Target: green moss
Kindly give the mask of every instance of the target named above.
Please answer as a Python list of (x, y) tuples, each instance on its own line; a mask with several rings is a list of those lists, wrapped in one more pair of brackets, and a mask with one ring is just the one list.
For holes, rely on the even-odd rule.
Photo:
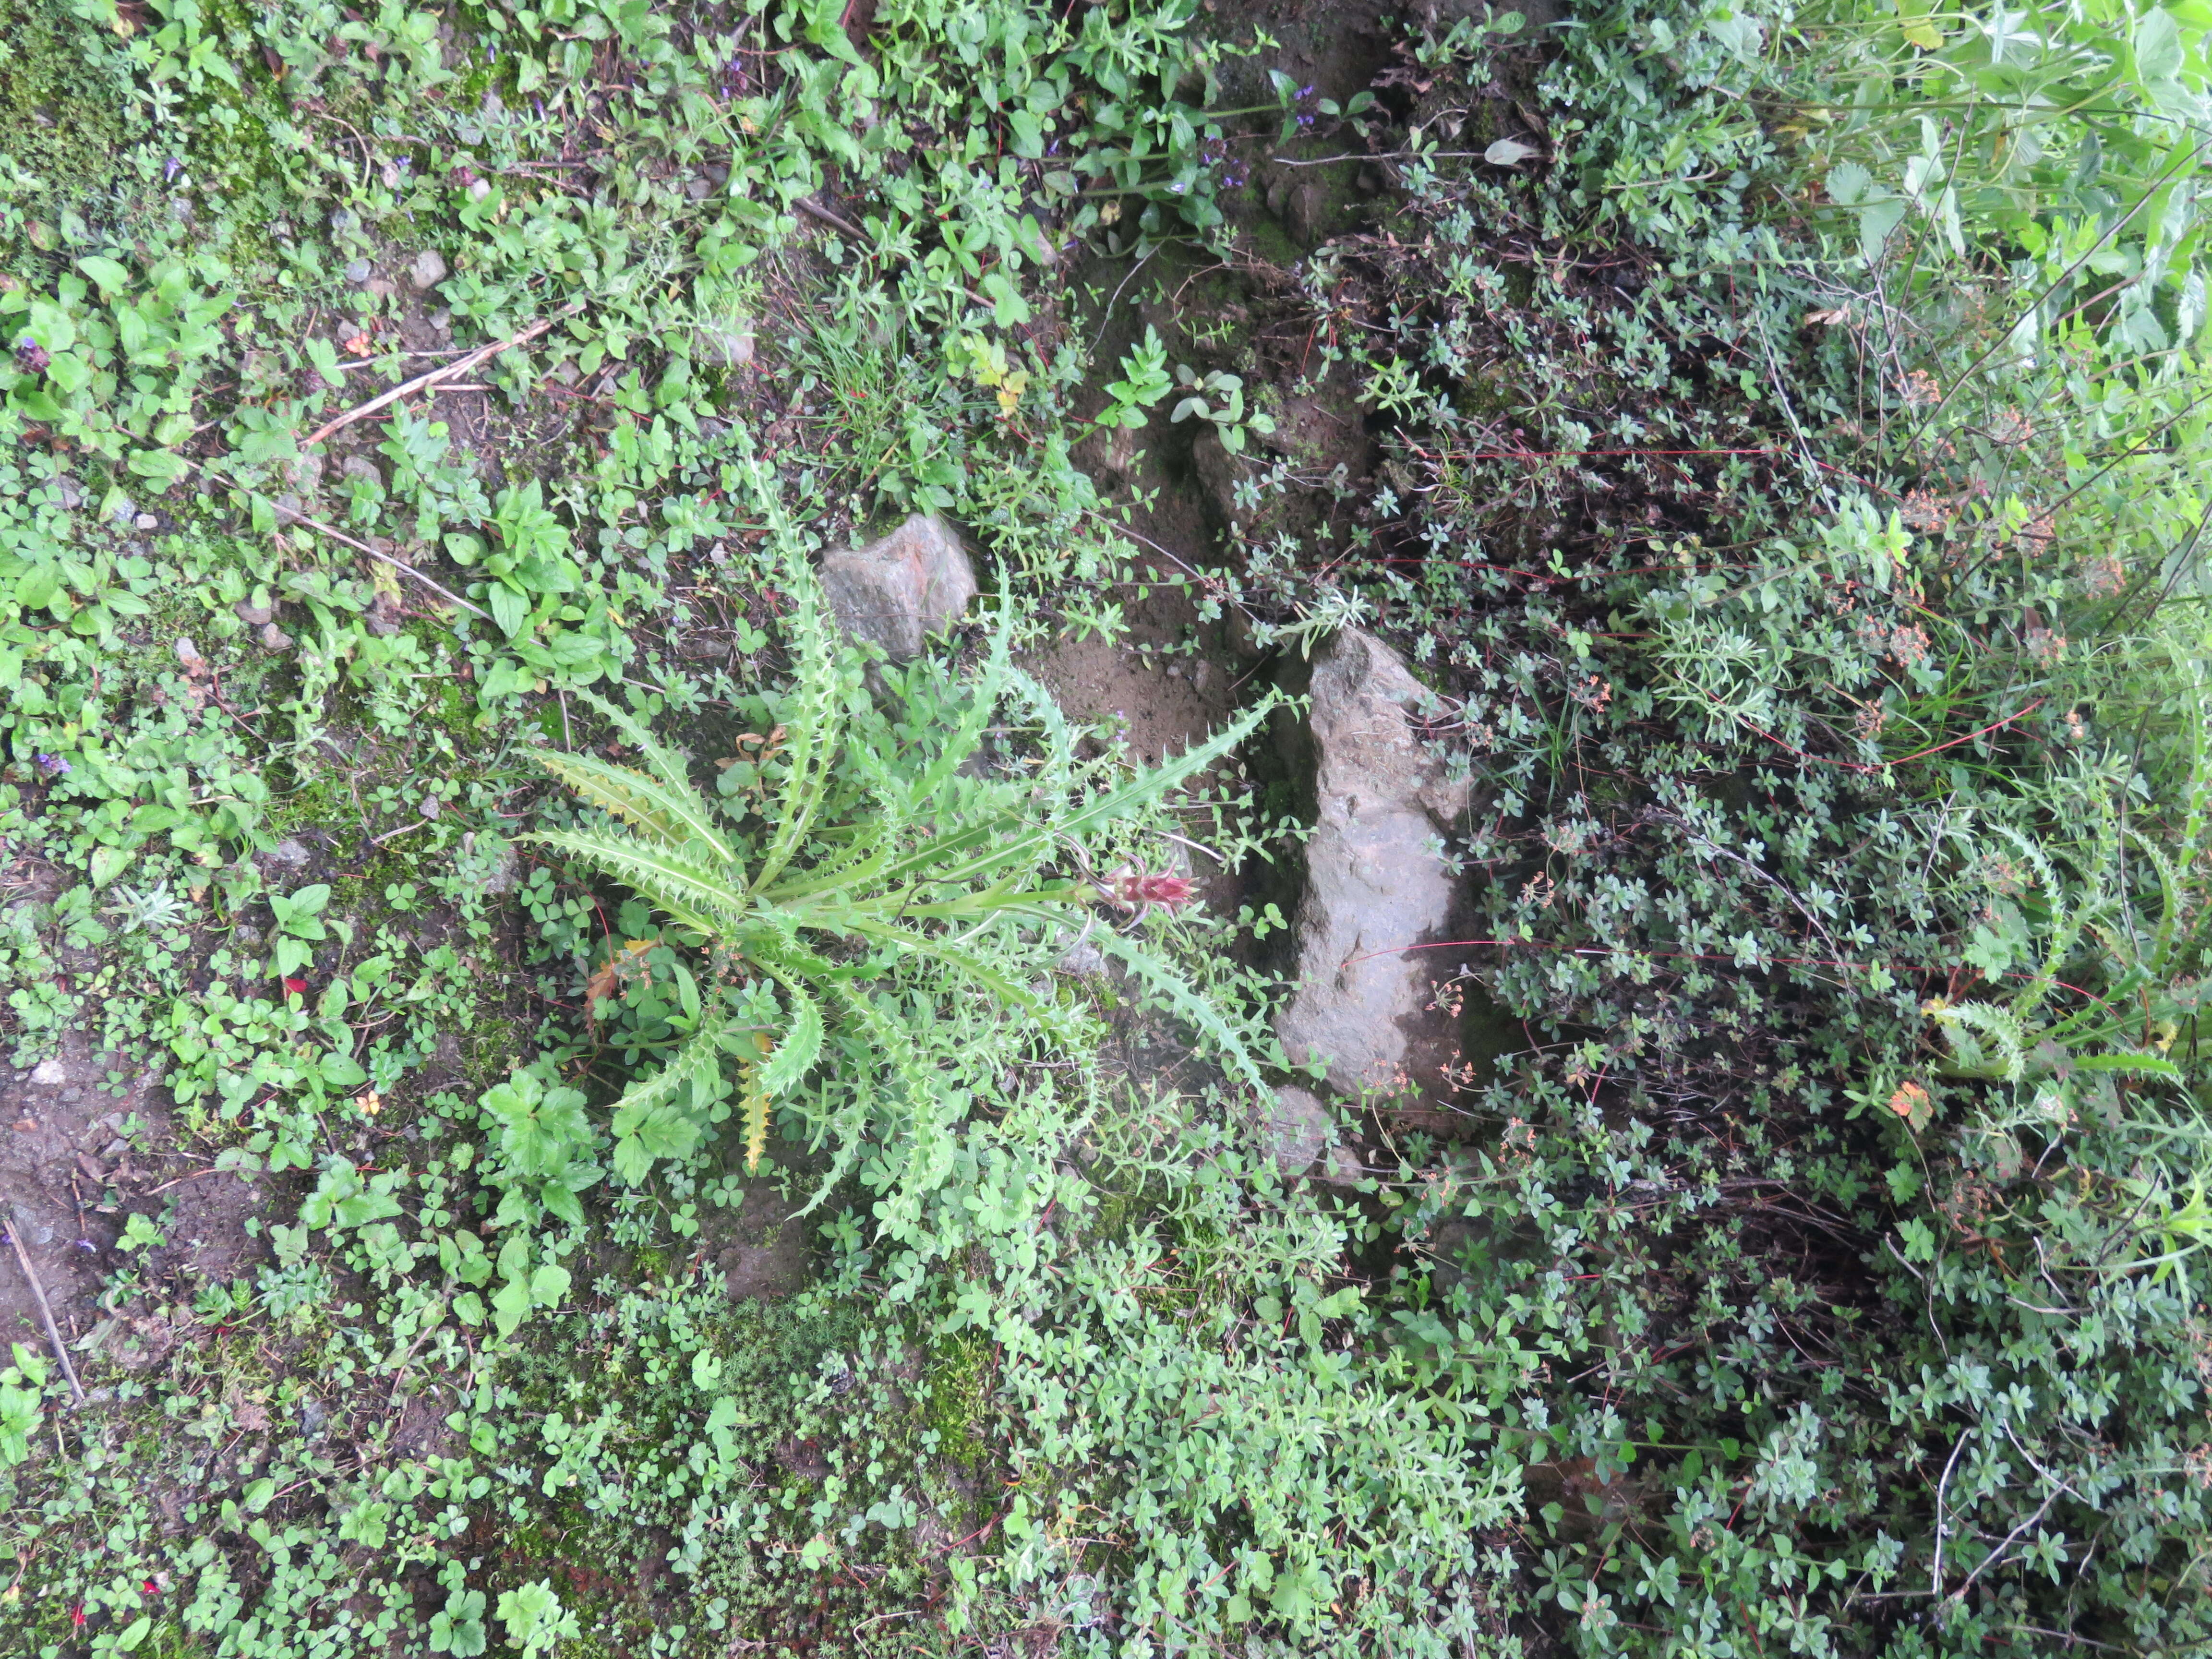
[(148, 131), (112, 43), (58, 0), (21, 0), (0, 42), (0, 174), (13, 175), (7, 196), (0, 198), (0, 239), (9, 268), (21, 273), (70, 241), (68, 221), (77, 221), (84, 235), (122, 240), (121, 224), (144, 207), (143, 189), (125, 175), (125, 156)]
[(922, 1416), (925, 1425), (937, 1433), (939, 1455), (968, 1470), (974, 1470), (988, 1455), (981, 1431), (988, 1409), (989, 1345), (978, 1332), (969, 1331), (951, 1338), (933, 1355), (929, 1368), (929, 1392)]

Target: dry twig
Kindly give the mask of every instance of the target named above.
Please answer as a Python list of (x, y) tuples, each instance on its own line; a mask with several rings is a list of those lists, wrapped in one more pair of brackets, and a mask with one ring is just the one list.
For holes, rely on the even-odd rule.
[(54, 1318), (46, 1291), (22, 1237), (20, 1210), (15, 1213), (6, 1229), (21, 1272), (31, 1290), (33, 1301), (50, 1343), (69, 1385), (76, 1406), (82, 1407), (87, 1400)]
[(475, 349), (453, 362), (399, 385), (331, 419), (301, 441), (301, 449), (309, 449), (346, 426), (412, 394), (461, 374), (514, 346), (531, 341), (547, 331), (560, 318), (572, 313), (577, 307), (572, 306), (552, 316), (538, 320), (507, 338)]

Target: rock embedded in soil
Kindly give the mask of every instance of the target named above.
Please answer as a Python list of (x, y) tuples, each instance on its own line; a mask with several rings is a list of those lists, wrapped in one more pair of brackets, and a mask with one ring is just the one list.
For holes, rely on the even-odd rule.
[(1451, 1094), (1443, 1073), (1459, 1054), (1455, 1018), (1432, 1006), (1431, 961), (1414, 946), (1449, 938), (1459, 884), (1437, 844), (1469, 805), (1469, 781), (1448, 778), (1442, 763), (1422, 745), (1413, 712), (1427, 693), (1399, 658), (1371, 635), (1347, 629), (1316, 653), (1312, 676), (1310, 726), (1316, 755), (1316, 821), (1306, 848), (1308, 884), (1296, 917), (1297, 991), (1276, 1018), (1277, 1032), (1294, 1063), (1325, 1060), (1331, 1087), (1350, 1098), (1443, 1101)]
[(1273, 1105), (1263, 1125), (1279, 1172), (1286, 1178), (1302, 1176), (1312, 1167), (1327, 1146), (1334, 1124), (1327, 1107), (1308, 1090), (1288, 1085), (1277, 1088)]
[(447, 266), (442, 254), (434, 249), (426, 249), (416, 256), (410, 267), (409, 276), (412, 286), (418, 291), (428, 291), (444, 280), (447, 273)]
[(702, 326), (694, 330), (695, 349), (701, 362), (710, 366), (734, 368), (750, 363), (754, 358), (756, 344), (751, 322), (742, 319), (732, 327)]
[(877, 645), (894, 663), (904, 663), (921, 654), (926, 638), (957, 621), (979, 590), (972, 563), (957, 533), (941, 518), (931, 514), (913, 515), (888, 535), (860, 550), (830, 553), (823, 560), (818, 574), (825, 598), (840, 626), (854, 642)]

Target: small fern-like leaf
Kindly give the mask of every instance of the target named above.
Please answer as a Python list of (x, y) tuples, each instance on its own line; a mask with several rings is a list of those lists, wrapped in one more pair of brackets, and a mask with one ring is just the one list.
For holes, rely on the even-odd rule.
[(701, 818), (693, 809), (698, 805), (668, 789), (663, 781), (639, 771), (580, 755), (552, 750), (534, 757), (539, 764), (586, 801), (627, 820), (661, 846), (678, 849), (696, 840), (722, 862), (735, 864), (735, 854), (713, 824)]
[(788, 1092), (800, 1083), (818, 1058), (824, 1037), (824, 1024), (820, 1007), (796, 979), (781, 981), (793, 1004), (792, 1019), (770, 1064), (764, 1070), (763, 1083), (769, 1092), (778, 1097)]
[(753, 1039), (762, 1059), (742, 1065), (744, 1084), (743, 1114), (747, 1173), (757, 1173), (765, 1152), (771, 1091), (767, 1073), (772, 1069), (775, 1046), (765, 1033), (753, 1033)]
[(616, 1102), (611, 1127), (617, 1136), (633, 1133), (657, 1107), (676, 1101), (695, 1081), (706, 1076), (718, 1065), (721, 1038), (727, 1017), (726, 1010), (719, 1004), (704, 1012), (696, 1029), (679, 1050), (653, 1076), (633, 1085)]
[(662, 810), (687, 828), (689, 834), (708, 845), (725, 861), (733, 861), (735, 855), (723, 838), (716, 810), (690, 781), (684, 757), (656, 738), (642, 724), (617, 705), (586, 690), (574, 694), (603, 714), (643, 757), (659, 788), (653, 793)]
[(681, 852), (644, 843), (633, 837), (592, 830), (534, 832), (517, 838), (558, 848), (591, 862), (629, 884), (667, 914), (710, 936), (725, 936), (744, 926), (747, 898), (715, 868)]
[(788, 730), (787, 767), (775, 811), (775, 826), (755, 878), (756, 890), (773, 883), (799, 850), (820, 807), (841, 739), (845, 679), (842, 663), (849, 653), (825, 615), (817, 582), (777, 490), (756, 462), (749, 462), (751, 484), (785, 564), (785, 588), (793, 605), (786, 621), (787, 635), (798, 658), (798, 707), (785, 722)]
[[(1969, 1072), (2001, 1077), (2005, 1081), (2016, 1083), (2024, 1073), (2028, 1044), (2026, 1033), (2019, 1020), (2008, 1012), (1988, 1005), (1970, 1002), (1930, 1009), (1932, 1016), (1944, 1030), (1962, 1066)], [(1984, 1054), (1980, 1037), (1990, 1039), (2003, 1058), (1995, 1067)]]
[(1103, 953), (1115, 957), (1169, 1003), (1178, 1015), (1211, 1039), (1237, 1075), (1256, 1093), (1265, 1097), (1270, 1087), (1257, 1060), (1213, 1003), (1194, 989), (1180, 972), (1133, 939), (1108, 928), (1092, 933), (1092, 940)]

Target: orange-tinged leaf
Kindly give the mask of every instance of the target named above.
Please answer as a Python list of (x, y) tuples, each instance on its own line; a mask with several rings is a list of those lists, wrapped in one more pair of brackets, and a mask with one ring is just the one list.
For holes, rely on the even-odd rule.
[(655, 946), (656, 941), (648, 939), (633, 939), (625, 942), (592, 976), (585, 988), (587, 1015), (593, 1004), (612, 995), (625, 971)]

